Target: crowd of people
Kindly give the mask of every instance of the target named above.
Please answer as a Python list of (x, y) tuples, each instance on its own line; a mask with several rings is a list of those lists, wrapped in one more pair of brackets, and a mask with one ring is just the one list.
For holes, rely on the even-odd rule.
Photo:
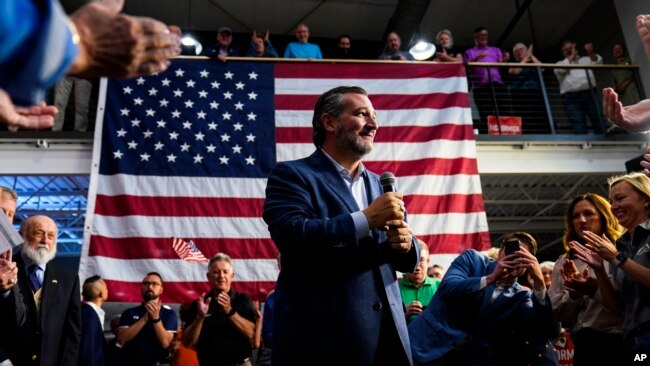
[[(592, 192), (578, 196), (569, 203), (565, 218), (564, 254), (551, 266), (536, 259), (537, 241), (527, 232), (510, 232), (491, 255), (470, 249), (460, 253), (444, 274), (441, 266), (429, 266), (429, 247), (411, 233), (403, 193), (393, 191), (363, 164), (363, 158), (372, 151), (379, 121), (367, 91), (357, 86), (340, 86), (322, 93), (314, 106), (312, 139), (316, 150), (309, 157), (277, 163), (268, 177), (262, 217), (278, 250), (279, 278), (263, 309), (250, 296), (232, 289), (235, 273), (229, 254), (217, 253), (207, 261), (206, 277), (211, 290), (180, 309), (180, 317), (162, 301), (165, 273), (147, 272), (140, 283), (142, 302), (111, 321), (115, 336), (111, 344), (104, 340), (105, 305), (111, 288), (97, 275), (80, 282), (76, 271), (57, 260), (58, 225), (49, 216), (37, 215), (22, 220), (19, 231), (24, 244), (0, 254), (0, 365), (157, 365), (161, 364), (245, 366), (267, 362), (277, 365), (557, 365), (559, 361), (552, 342), (567, 328), (575, 346), (574, 365), (609, 362), (616, 365), (631, 352), (648, 352), (650, 347), (650, 177), (640, 172), (610, 177), (608, 200)], [(44, 43), (28, 50), (3, 40), (0, 65), (16, 64), (16, 59), (30, 57), (21, 70), (0, 80), (0, 118), (7, 124), (29, 127), (53, 126), (56, 108), (40, 105), (45, 90), (67, 75), (86, 77), (132, 77), (166, 70), (170, 58), (180, 53), (179, 30), (151, 19), (121, 15), (122, 0), (104, 0), (87, 4), (68, 18), (54, 1), (49, 7), (19, 8), (34, 18), (21, 24), (22, 34), (41, 35)], [(448, 61), (503, 62), (509, 59), (508, 53), (488, 45), (488, 30), (481, 26), (475, 31), (476, 46), (461, 54), (454, 49), (450, 31), (438, 33), (445, 44), (434, 57)], [(613, 122), (637, 128), (650, 125), (643, 101), (625, 109), (617, 97), (632, 89), (624, 74), (614, 89), (604, 91), (606, 116)], [(590, 73), (574, 75), (570, 69), (556, 69), (567, 108), (588, 114), (594, 129), (600, 129), (583, 92), (594, 93)], [(285, 57), (323, 58), (318, 46), (309, 42), (309, 29), (303, 23), (296, 28), (296, 39), (285, 51)], [(590, 43), (583, 46), (587, 56), (579, 57), (576, 43), (568, 40), (561, 45), (565, 58), (560, 64), (582, 64), (603, 62)], [(471, 83), (474, 89), (503, 87), (500, 74), (489, 67), (477, 68)], [(234, 54), (231, 30), (225, 26), (218, 31), (219, 45), (205, 51), (223, 61)], [(17, 192), (0, 186), (1, 220), (12, 223), (17, 209)], [(383, 59), (408, 60), (410, 55), (401, 51), (398, 33), (389, 33)], [(257, 56), (276, 54), (267, 32), (263, 36), (253, 35), (250, 45)], [(530, 47), (517, 44), (513, 51), (521, 64), (538, 62)], [(649, 51), (650, 41), (647, 19), (641, 15), (636, 26)], [(100, 42), (107, 29), (132, 48)], [(11, 26), (18, 24), (16, 8), (0, 7)], [(350, 36), (340, 37), (341, 54), (350, 54)], [(253, 357), (253, 350), (268, 350), (266, 362)], [(61, 52), (44, 58), (43, 48), (52, 49), (54, 42)], [(327, 352), (314, 352), (315, 345)], [(513, 68), (514, 76), (524, 72)]]
[[(523, 133), (547, 133), (552, 132), (542, 90), (544, 70), (534, 66), (542, 62), (533, 53), (533, 46), (518, 42), (512, 47), (512, 54), (507, 50), (490, 45), (488, 29), (481, 26), (474, 29), (474, 45), (466, 49), (461, 48), (454, 44), (454, 38), (450, 29), (442, 29), (434, 36), (437, 52), (426, 61), (473, 63), (467, 70), (472, 98), (478, 112), (475, 128), (478, 133), (488, 133), (488, 119), (498, 116), (513, 116), (520, 119)], [(581, 45), (572, 40), (563, 41), (560, 48), (564, 56), (553, 70), (557, 80), (561, 102), (574, 133), (579, 134), (595, 133), (602, 134), (612, 130), (605, 117), (606, 113), (596, 86), (596, 80), (592, 70), (565, 66), (603, 64), (603, 58), (595, 50), (591, 41)], [(14, 131), (20, 127), (30, 129), (51, 127), (53, 131), (62, 131), (64, 124), (65, 112), (70, 96), (74, 94), (74, 123), (65, 128), (85, 132), (89, 127), (89, 103), (96, 83), (95, 76), (134, 76), (135, 65), (130, 65), (129, 74), (114, 71), (111, 75), (97, 71), (104, 67), (99, 63), (92, 70), (78, 72), (73, 64), (66, 77), (54, 82), (49, 100), (54, 106), (36, 106), (30, 111), (19, 108), (20, 113), (7, 114), (0, 119)], [(214, 45), (205, 48), (201, 54), (225, 62), (230, 57), (236, 56), (276, 58), (280, 57), (319, 60), (325, 57), (333, 59), (357, 59), (352, 36), (342, 33), (334, 50), (324, 53), (318, 44), (310, 42), (310, 28), (302, 22), (295, 29), (295, 41), (289, 42), (281, 53), (272, 44), (270, 30), (258, 34), (254, 29), (247, 50), (240, 50), (234, 41), (233, 31), (225, 25), (217, 30)], [(622, 106), (631, 106), (640, 101), (640, 95), (634, 73), (629, 69), (614, 69), (612, 73), (611, 88), (619, 97)], [(405, 49), (398, 32), (387, 32), (384, 48), (377, 58), (383, 60), (414, 61), (413, 55)], [(165, 60), (181, 49), (176, 44), (172, 50), (157, 53), (155, 62), (142, 62), (137, 67), (144, 71), (144, 66), (160, 71), (165, 64)], [(616, 65), (627, 65), (631, 63), (623, 43), (615, 43), (612, 48), (612, 56)], [(481, 67), (478, 63), (502, 63), (506, 62), (521, 63), (521, 67), (502, 68), (498, 67)], [(78, 19), (80, 23), (92, 17), (74, 16), (70, 19)], [(181, 34), (177, 27), (169, 26), (169, 30)], [(113, 52), (109, 50), (106, 57), (116, 57)], [(40, 90), (38, 99), (42, 100), (44, 90)], [(90, 45), (79, 49), (96, 49)], [(0, 101), (7, 97), (0, 93)], [(119, 3), (120, 0), (105, 1)], [(54, 124), (50, 122), (54, 115)]]
[[(164, 274), (148, 271), (141, 281), (142, 302), (111, 321), (115, 338), (108, 344), (104, 337), (105, 305), (110, 289), (98, 275), (85, 279), (81, 290), (77, 273), (56, 260), (58, 228), (51, 218), (39, 214), (23, 220), (19, 229), (24, 242), (18, 249), (5, 251), (0, 258), (0, 316), (5, 327), (0, 334), (0, 364), (5, 365), (216, 365), (303, 365), (306, 359), (310, 365), (559, 365), (557, 347), (566, 347), (568, 337), (573, 341), (573, 365), (587, 365), (607, 361), (615, 365), (633, 352), (650, 351), (650, 259), (650, 178), (641, 172), (611, 177), (608, 200), (592, 192), (576, 196), (567, 206), (563, 244), (566, 252), (554, 262), (541, 263), (536, 259), (537, 241), (528, 232), (511, 232), (488, 254), (469, 249), (459, 254), (445, 273), (440, 265), (429, 266), (429, 246), (412, 235), (402, 194), (386, 188), (379, 176), (366, 168), (361, 159), (372, 151), (378, 120), (366, 91), (359, 87), (336, 87), (319, 96), (314, 109), (312, 138), (317, 151), (305, 158), (276, 164), (268, 179), (262, 216), (278, 249), (279, 277), (262, 310), (260, 303), (232, 288), (235, 272), (229, 254), (217, 253), (207, 262), (206, 279), (212, 289), (191, 303), (181, 305), (180, 316), (161, 301), (164, 290)], [(0, 186), (1, 220), (13, 221), (17, 205), (17, 192)], [(314, 357), (312, 345), (339, 350)], [(336, 262), (336, 271), (324, 270)]]

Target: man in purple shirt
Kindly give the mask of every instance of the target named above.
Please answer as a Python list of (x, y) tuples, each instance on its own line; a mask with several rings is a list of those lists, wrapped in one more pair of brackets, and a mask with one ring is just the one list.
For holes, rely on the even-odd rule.
[[(504, 84), (501, 77), (499, 68), (491, 67), (481, 67), (473, 66), (469, 68), (469, 78), (473, 92), (474, 100), (480, 115), (480, 123), (475, 126), (479, 129), (480, 133), (487, 133), (487, 119), (488, 115), (509, 115), (511, 106), (508, 88)], [(503, 52), (497, 47), (488, 46), (488, 32), (486, 28), (481, 26), (475, 29), (475, 46), (465, 51), (464, 56), (464, 60), (471, 63), (498, 63), (507, 62), (509, 58), (508, 52)]]

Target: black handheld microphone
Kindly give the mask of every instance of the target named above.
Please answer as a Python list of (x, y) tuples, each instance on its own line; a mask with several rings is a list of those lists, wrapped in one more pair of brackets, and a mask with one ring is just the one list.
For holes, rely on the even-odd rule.
[(395, 177), (393, 173), (388, 171), (383, 173), (382, 173), (380, 177), (380, 184), (382, 185), (384, 193), (389, 192), (397, 192), (397, 188), (395, 184)]

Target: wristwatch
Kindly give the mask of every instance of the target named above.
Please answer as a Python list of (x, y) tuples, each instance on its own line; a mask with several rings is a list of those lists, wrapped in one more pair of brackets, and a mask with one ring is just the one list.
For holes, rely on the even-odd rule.
[(618, 267), (620, 267), (623, 263), (627, 261), (628, 259), (627, 255), (622, 252), (618, 252), (618, 253), (615, 258), (618, 262), (619, 263), (615, 265)]
[(157, 323), (161, 321), (161, 318), (160, 317), (156, 319), (152, 319), (151, 322), (155, 324), (156, 323)]
[(235, 311), (234, 307), (228, 312), (227, 316), (230, 317), (231, 317), (236, 313), (236, 309)]

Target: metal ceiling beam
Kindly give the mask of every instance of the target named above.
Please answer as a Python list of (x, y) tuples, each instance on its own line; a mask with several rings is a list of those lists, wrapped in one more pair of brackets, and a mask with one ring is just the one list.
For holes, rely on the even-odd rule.
[(396, 32), (400, 37), (402, 41), (402, 49), (407, 50), (411, 47), (414, 41), (414, 36), (419, 32), (419, 28), (423, 18), (432, 0), (399, 0), (392, 17), (390, 18), (382, 37), (381, 41), (385, 41), (386, 36), (391, 32)]
[(501, 47), (506, 39), (510, 34), (521, 18), (528, 9), (533, 0), (525, 0), (523, 4), (518, 7), (517, 11), (495, 43), (496, 47)]

